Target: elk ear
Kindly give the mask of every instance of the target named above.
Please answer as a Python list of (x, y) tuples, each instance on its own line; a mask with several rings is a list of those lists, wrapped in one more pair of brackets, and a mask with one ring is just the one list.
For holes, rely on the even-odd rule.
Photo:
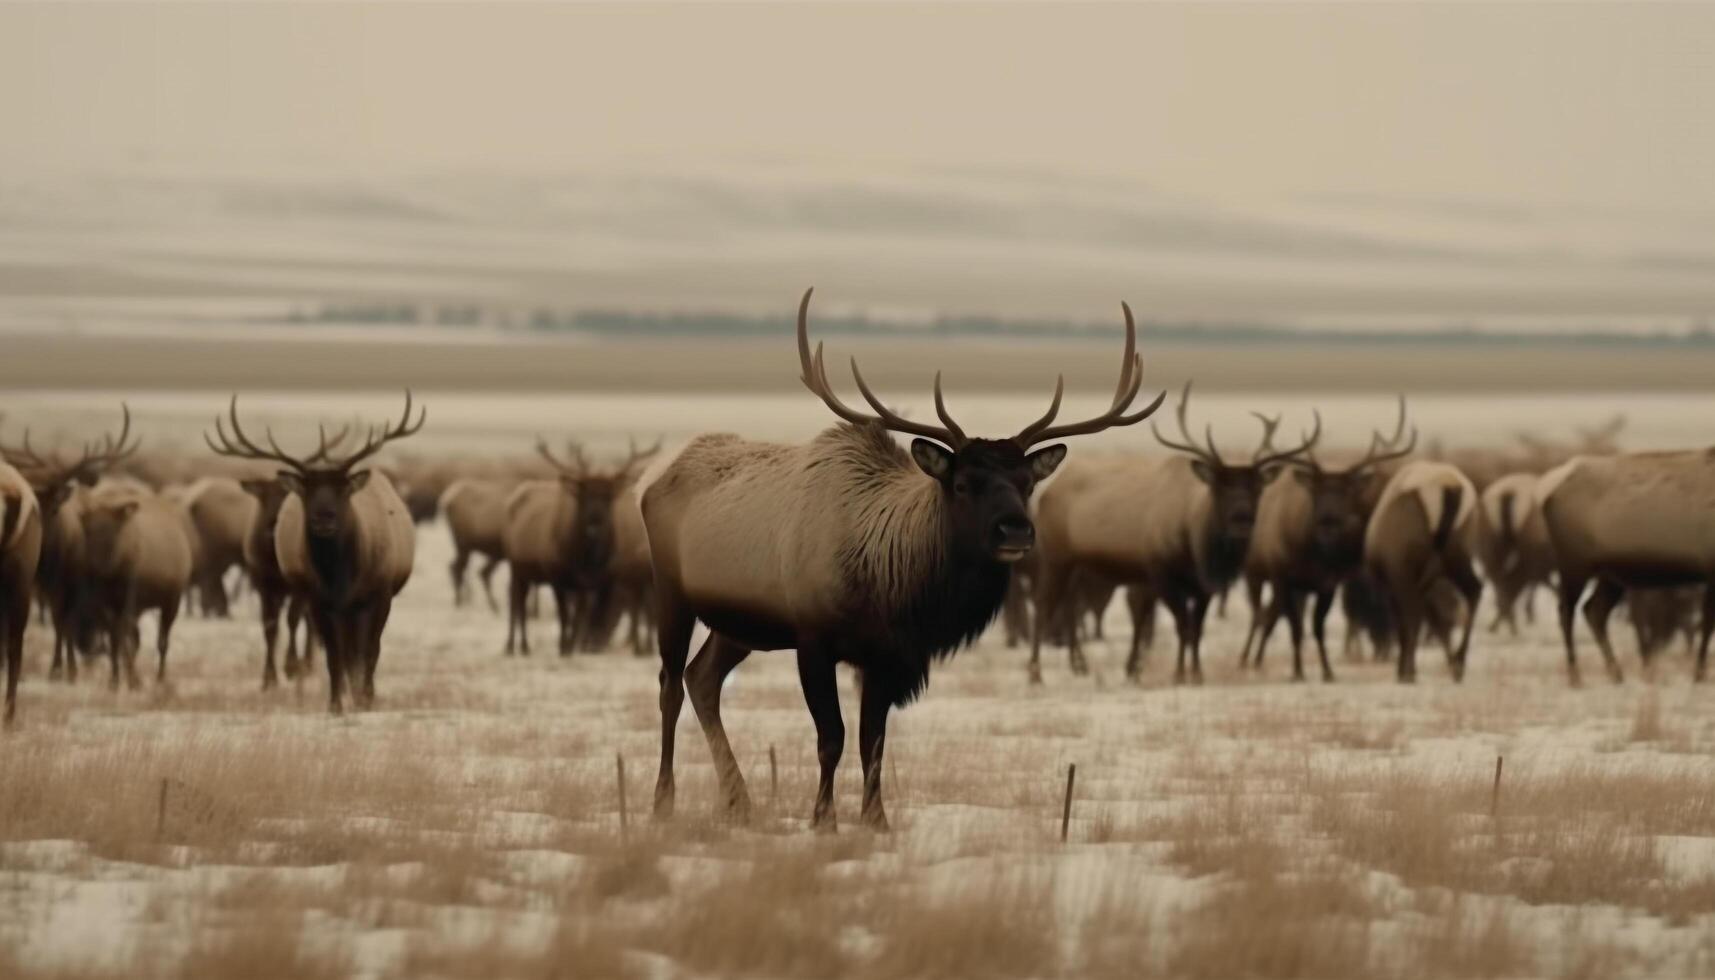
[(346, 485), (348, 492), (354, 493), (359, 491), (368, 484), (373, 471), (365, 469), (354, 472), (348, 475)]
[(240, 482), (241, 488), (253, 497), (262, 498), (266, 496), (270, 488), (275, 485), (276, 481), (268, 479), (247, 479)]
[(57, 483), (38, 495), (38, 504), (43, 511), (51, 513), (57, 511), (70, 497), (72, 489), (69, 483)]
[(1053, 445), (1032, 453), (1027, 457), (1033, 480), (1039, 482), (1045, 480), (1054, 473), (1066, 456), (1067, 450), (1066, 445)]
[(949, 480), (953, 468), (954, 456), (948, 449), (926, 439), (918, 438), (911, 443), (911, 454), (915, 462), (926, 474), (943, 483)]
[(114, 509), (116, 516), (122, 521), (130, 519), (136, 513), (140, 506), (140, 501), (134, 500), (127, 500)]
[(1294, 478), (1302, 485), (1307, 488), (1312, 486), (1314, 479), (1314, 474), (1308, 469), (1300, 467), (1292, 467)]
[(1259, 472), (1260, 484), (1265, 487), (1273, 482), (1280, 474), (1284, 470), (1289, 467), (1285, 464), (1273, 464), (1263, 467)]
[(1192, 458), (1190, 462), (1191, 471), (1201, 482), (1212, 486), (1215, 480), (1215, 473), (1213, 467), (1203, 460)]
[(278, 482), (285, 488), (287, 492), (302, 497), (306, 496), (305, 485), (300, 474), (291, 470), (282, 470), (277, 473)]

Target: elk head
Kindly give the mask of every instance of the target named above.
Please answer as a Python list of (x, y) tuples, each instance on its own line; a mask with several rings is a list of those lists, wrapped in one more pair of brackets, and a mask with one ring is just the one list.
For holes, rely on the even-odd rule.
[[(413, 399), (407, 388), (404, 409), (399, 422), (386, 425), (379, 432), (370, 428), (360, 449), (342, 457), (336, 454), (336, 447), (345, 438), (345, 429), (330, 440), (324, 427), (318, 427), (318, 449), (306, 458), (294, 457), (282, 450), (268, 429), (265, 433), (266, 449), (249, 438), (243, 430), (237, 414), (237, 394), (232, 396), (228, 414), (232, 430), (229, 436), (222, 419), (216, 416), (216, 437), (205, 434), (205, 441), (215, 454), (236, 458), (281, 464), (275, 478), (283, 492), (274, 505), (275, 517), (286, 493), (298, 496), (304, 506), (306, 531), (310, 538), (328, 540), (343, 536), (352, 525), (351, 497), (369, 483), (371, 470), (355, 468), (391, 442), (416, 434), (426, 421), (426, 408), (412, 420)], [(269, 500), (266, 494), (257, 494), (258, 485), (253, 481), (246, 486), (266, 508)]]
[(1311, 546), (1318, 555), (1338, 563), (1355, 563), (1361, 557), (1364, 533), (1380, 489), (1380, 467), (1409, 455), (1415, 450), (1417, 433), (1414, 427), (1406, 439), (1406, 400), (1400, 396), (1396, 428), (1390, 438), (1374, 431), (1367, 452), (1357, 463), (1340, 470), (1328, 470), (1311, 451), (1294, 462), (1294, 476), (1310, 493), (1312, 523)]
[[(257, 501), (259, 509), (255, 526), (257, 531), (271, 537), (278, 520), (279, 511), (290, 492), (281, 478), (274, 476), (270, 477), (243, 479), (239, 485)], [(322, 438), (316, 452), (304, 461), (311, 466), (326, 462), (329, 453), (343, 443), (349, 432), (349, 426), (345, 426), (331, 438)]]
[(914, 422), (889, 409), (868, 387), (854, 358), (850, 364), (857, 387), (875, 415), (851, 409), (835, 395), (828, 380), (820, 341), (812, 354), (807, 335), (807, 312), (813, 289), (805, 291), (798, 314), (797, 337), (802, 383), (839, 417), (856, 425), (878, 425), (889, 431), (915, 436), (909, 451), (916, 465), (942, 487), (954, 550), (1008, 564), (1024, 558), (1034, 546), (1034, 533), (1027, 502), (1036, 485), (1054, 472), (1067, 453), (1064, 444), (1029, 451), (1035, 445), (1075, 435), (1088, 434), (1141, 421), (1159, 408), (1165, 393), (1137, 412), (1127, 414), (1141, 387), (1141, 357), (1136, 353), (1135, 324), (1129, 306), (1123, 304), (1126, 332), (1121, 374), (1108, 410), (1085, 421), (1055, 424), (1065, 387), (1061, 376), (1046, 414), (1008, 439), (969, 438), (948, 413), (942, 393), (939, 371), (934, 380), (934, 403), (941, 425)]
[(15, 447), (0, 446), (0, 454), (23, 471), (37, 497), (44, 520), (51, 520), (74, 492), (77, 485), (88, 487), (95, 485), (105, 470), (133, 455), (141, 445), (139, 441), (131, 440), (131, 418), (128, 406), (122, 402), (122, 424), (117, 438), (107, 433), (99, 442), (83, 444), (78, 460), (68, 464), (56, 455), (42, 456), (32, 448), (29, 430), (25, 431), (22, 445)]
[(632, 440), (627, 458), (612, 470), (598, 471), (591, 467), (581, 447), (574, 443), (569, 444), (571, 458), (568, 462), (556, 456), (542, 438), (538, 437), (536, 451), (558, 471), (560, 483), (575, 504), (575, 520), (570, 532), (572, 553), (578, 566), (586, 570), (605, 568), (611, 557), (614, 545), (613, 511), (615, 499), (636, 477), (642, 464), (660, 450), (661, 442), (645, 450), (639, 450)]
[(118, 559), (117, 549), (118, 540), (125, 527), (141, 506), (142, 496), (126, 490), (114, 495), (104, 491), (91, 496), (82, 516), (86, 552), (98, 571), (109, 571)]
[(1287, 466), (1310, 450), (1320, 436), (1321, 426), (1319, 414), (1313, 431), (1296, 447), (1283, 451), (1275, 450), (1272, 439), (1280, 421), (1253, 412), (1264, 427), (1263, 439), (1247, 462), (1229, 462), (1221, 456), (1213, 439), (1211, 425), (1205, 426), (1204, 447), (1199, 447), (1189, 430), (1187, 415), (1192, 384), (1187, 381), (1175, 412), (1181, 438), (1180, 442), (1167, 438), (1152, 424), (1152, 430), (1159, 444), (1190, 456), (1190, 471), (1209, 488), (1210, 500), (1210, 542), (1212, 553), (1224, 569), (1236, 569), (1247, 554), (1256, 519), (1258, 500), (1263, 489)]

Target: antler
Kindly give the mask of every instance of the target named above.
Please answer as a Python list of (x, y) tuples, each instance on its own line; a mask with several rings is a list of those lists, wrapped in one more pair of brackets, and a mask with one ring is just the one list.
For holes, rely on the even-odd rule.
[(1025, 448), (1038, 443), (1074, 435), (1095, 433), (1109, 428), (1134, 424), (1152, 415), (1165, 400), (1165, 390), (1143, 409), (1129, 415), (1125, 413), (1137, 397), (1142, 381), (1141, 356), (1136, 353), (1135, 321), (1129, 304), (1122, 302), (1126, 332), (1122, 369), (1113, 400), (1106, 412), (1088, 420), (1054, 426), (1050, 425), (1059, 411), (1064, 388), (1063, 375), (1057, 378), (1056, 389), (1047, 412), (1012, 438), (1014, 442)]
[(634, 438), (628, 437), (628, 457), (617, 469), (615, 479), (622, 482), (629, 478), (634, 468), (640, 463), (654, 456), (662, 447), (663, 439), (659, 436), (653, 446), (641, 451), (637, 448)]
[(1188, 380), (1185, 385), (1175, 411), (1177, 422), (1183, 441), (1177, 443), (1163, 436), (1156, 425), (1152, 421), (1151, 429), (1159, 443), (1168, 448), (1189, 454), (1209, 464), (1223, 468), (1225, 464), (1214, 444), (1212, 436), (1212, 425), (1206, 427), (1205, 438), (1207, 450), (1197, 447), (1194, 438), (1189, 431), (1187, 418), (1189, 397), (1192, 389), (1192, 381)]
[[(1252, 468), (1260, 468), (1281, 462), (1295, 461), (1310, 454), (1322, 434), (1322, 421), (1318, 410), (1313, 410), (1313, 427), (1311, 433), (1304, 437), (1297, 447), (1283, 451), (1272, 451), (1273, 427), (1269, 427), (1268, 420), (1259, 414), (1259, 418), (1263, 419), (1266, 430), (1262, 444), (1253, 455), (1251, 463)], [(1276, 418), (1275, 427), (1280, 423)]]
[(1398, 397), (1398, 413), (1395, 431), (1391, 437), (1384, 438), (1379, 430), (1372, 433), (1371, 444), (1363, 459), (1348, 469), (1354, 474), (1409, 455), (1415, 450), (1419, 432), (1413, 425), (1409, 437), (1401, 448), (1400, 443), (1406, 427), (1406, 400), (1403, 394)]
[(870, 416), (846, 406), (833, 392), (826, 375), (822, 345), (819, 341), (812, 356), (807, 335), (807, 311), (814, 287), (805, 291), (801, 300), (797, 323), (797, 339), (801, 364), (801, 382), (816, 395), (839, 417), (855, 424), (878, 422), (891, 431), (934, 439), (956, 449), (966, 444), (968, 438), (947, 411), (941, 389), (941, 376), (937, 371), (934, 386), (935, 408), (944, 426), (934, 426), (908, 420), (885, 406), (866, 385), (854, 356), (851, 360), (852, 372), (860, 392), (877, 415)]
[(587, 472), (589, 468), (587, 460), (580, 445), (574, 441), (568, 441), (567, 446), (572, 455), (572, 461), (568, 463), (556, 457), (544, 438), (538, 435), (536, 447), (537, 453), (564, 475), (576, 478)]
[(367, 432), (363, 447), (342, 460), (334, 460), (330, 454), (325, 454), (330, 461), (330, 469), (348, 471), (357, 464), (372, 456), (388, 443), (407, 438), (419, 432), (426, 422), (426, 407), (420, 411), (415, 422), (412, 421), (413, 395), (408, 387), (405, 391), (404, 409), (398, 423), (385, 426), (378, 435), (372, 428)]
[(1272, 450), (1274, 437), (1283, 419), (1283, 414), (1277, 414), (1271, 418), (1261, 412), (1253, 411), (1249, 413), (1260, 422), (1264, 429), (1263, 437), (1258, 449), (1253, 455), (1253, 460), (1265, 453)]
[(209, 448), (218, 455), (249, 460), (279, 463), (301, 473), (308, 472), (310, 459), (325, 458), (329, 447), (324, 437), (317, 455), (303, 461), (293, 457), (280, 448), (272, 434), (271, 427), (265, 429), (264, 437), (270, 447), (265, 449), (254, 442), (242, 429), (237, 410), (237, 396), (235, 392), (231, 397), (228, 415), (232, 429), (231, 436), (227, 433), (224, 422), (218, 415), (215, 419), (217, 442), (205, 430), (204, 439)]
[(31, 445), (30, 431), (26, 428), (22, 447), (0, 447), (0, 454), (17, 461), (27, 468), (42, 470), (53, 474), (56, 481), (80, 476), (92, 482), (99, 471), (133, 455), (140, 446), (140, 441), (132, 441), (127, 445), (131, 432), (131, 416), (127, 402), (122, 404), (122, 424), (118, 438), (105, 433), (97, 443), (86, 443), (82, 445), (79, 459), (68, 466), (56, 455), (45, 457), (37, 453)]

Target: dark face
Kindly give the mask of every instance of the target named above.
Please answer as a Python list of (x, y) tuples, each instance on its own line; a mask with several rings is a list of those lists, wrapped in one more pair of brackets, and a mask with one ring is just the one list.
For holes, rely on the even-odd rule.
[(313, 538), (330, 539), (339, 536), (351, 521), (351, 497), (367, 484), (370, 474), (368, 470), (353, 472), (311, 470), (307, 472), (284, 470), (278, 474), (279, 481), (287, 491), (299, 497), (303, 503), (307, 535)]
[(604, 564), (611, 554), (614, 540), (613, 507), (618, 488), (614, 480), (603, 477), (585, 477), (581, 478), (563, 478), (562, 483), (576, 500), (576, 521), (572, 530), (574, 547), (586, 565)]
[(33, 487), (44, 523), (52, 521), (73, 493), (73, 487), (70, 481), (60, 480), (43, 486)]
[(1249, 466), (1215, 466), (1201, 460), (1192, 460), (1193, 473), (1209, 487), (1212, 504), (1213, 530), (1222, 550), (1242, 555), (1248, 548), (1256, 520), (1258, 500), (1263, 489), (1279, 472), (1279, 466), (1271, 466), (1260, 469)]
[(1312, 546), (1324, 557), (1354, 561), (1360, 556), (1369, 507), (1368, 503), (1372, 482), (1366, 474), (1330, 473), (1315, 469), (1296, 469), (1294, 475), (1309, 491), (1311, 496)]
[(1055, 445), (1027, 454), (1011, 440), (972, 440), (956, 453), (926, 439), (916, 439), (910, 450), (919, 467), (941, 484), (946, 495), (956, 548), (965, 553), (982, 555), (1005, 564), (1023, 559), (1034, 546), (1034, 530), (1027, 503), (1036, 484), (1050, 475), (1065, 457), (1066, 447)]

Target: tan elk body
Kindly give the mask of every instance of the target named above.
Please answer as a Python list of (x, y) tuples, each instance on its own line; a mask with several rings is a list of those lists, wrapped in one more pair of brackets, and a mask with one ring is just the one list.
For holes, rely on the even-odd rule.
[(1364, 532), (1364, 564), (1381, 584), (1393, 610), (1398, 648), (1398, 678), (1404, 682), (1416, 681), (1416, 648), (1428, 608), (1428, 591), (1441, 579), (1449, 581), (1464, 598), (1466, 617), (1460, 640), (1447, 651), (1454, 680), (1462, 680), (1482, 584), (1473, 567), (1477, 492), (1469, 480), (1452, 464), (1415, 459), (1402, 465), (1386, 483)]
[(445, 520), (453, 541), (455, 554), (449, 569), (453, 584), (455, 605), (463, 606), (467, 598), (466, 570), (472, 555), (482, 555), (484, 560), (479, 576), (490, 610), (499, 611), (492, 587), (492, 577), (498, 565), (505, 560), (506, 502), (514, 487), (499, 481), (463, 476), (450, 484), (439, 499), (438, 508)]
[[(856, 411), (838, 399), (828, 381), (819, 345), (813, 355), (807, 337), (808, 291), (799, 305), (797, 335), (802, 383), (845, 422), (798, 446), (755, 442), (727, 434), (702, 435), (694, 439), (642, 489), (642, 508), (655, 572), (661, 675), (662, 751), (655, 810), (663, 816), (673, 809), (675, 727), (687, 688), (712, 753), (729, 809), (740, 815), (748, 811), (748, 793), (719, 716), (723, 679), (755, 650), (795, 649), (805, 701), (816, 725), (821, 773), (812, 819), (821, 826), (833, 821), (833, 781), (846, 736), (833, 673), (836, 663), (850, 663), (862, 673), (858, 746), (863, 763), (865, 823), (885, 828), (880, 772), (887, 713), (921, 693), (933, 663), (970, 643), (999, 614), (1010, 578), (1010, 566), (1035, 545), (1026, 500), (1064, 457), (1064, 445), (1030, 448), (1052, 440), (1140, 421), (1161, 402), (1127, 415), (1142, 382), (1129, 308), (1123, 369), (1109, 410), (1090, 420), (1053, 427), (1062, 397), (1058, 388), (1048, 413), (1009, 440), (967, 438), (946, 410), (936, 377), (935, 402), (941, 425), (912, 422), (880, 403), (853, 364), (854, 378), (875, 415)], [(707, 624), (712, 634), (686, 669), (693, 624)], [(908, 452), (893, 441), (891, 431), (916, 436)]]
[(139, 651), (138, 618), (144, 611), (157, 611), (156, 650), (158, 655), (157, 680), (164, 683), (171, 632), (193, 573), (194, 553), (181, 507), (163, 496), (119, 482), (102, 483), (89, 493), (84, 515), (89, 574), (108, 627), (111, 668), (110, 685), (118, 687), (122, 671), (133, 688), (138, 685), (135, 661)]
[[(1672, 452), (1636, 453), (1603, 457), (1579, 456), (1542, 476), (1536, 495), (1552, 540), (1559, 579), (1559, 615), (1570, 678), (1579, 681), (1573, 634), (1574, 611), (1592, 580), (1596, 586), (1583, 609), (1612, 675), (1618, 681), (1622, 675), (1607, 635), (1608, 614), (1630, 588), (1706, 585), (1715, 580), (1715, 449)], [(1695, 676), (1704, 679), (1711, 632), (1715, 627), (1715, 589), (1705, 588)]]

